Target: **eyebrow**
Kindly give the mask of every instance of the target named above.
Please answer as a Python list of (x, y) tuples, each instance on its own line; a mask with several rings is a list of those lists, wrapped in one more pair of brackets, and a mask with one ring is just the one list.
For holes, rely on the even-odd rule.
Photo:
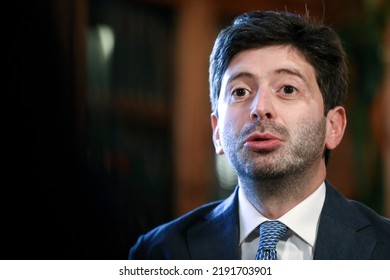
[[(304, 83), (308, 84), (308, 82), (305, 76), (298, 70), (294, 68), (280, 68), (278, 69), (272, 70), (271, 73), (278, 74), (286, 74), (295, 76), (302, 80)], [(240, 78), (244, 77), (249, 78), (255, 78), (255, 74), (248, 72), (238, 72), (233, 75), (227, 80), (227, 84), (229, 84), (233, 81)]]
[(249, 78), (254, 78), (255, 76), (255, 75), (249, 72), (239, 72), (237, 73), (236, 73), (230, 77), (229, 78), (227, 81), (227, 84), (229, 84), (233, 81), (240, 78), (244, 77)]
[(286, 74), (295, 76), (301, 79), (304, 83), (308, 84), (308, 82), (306, 78), (299, 70), (292, 68), (282, 68), (271, 71), (277, 74)]

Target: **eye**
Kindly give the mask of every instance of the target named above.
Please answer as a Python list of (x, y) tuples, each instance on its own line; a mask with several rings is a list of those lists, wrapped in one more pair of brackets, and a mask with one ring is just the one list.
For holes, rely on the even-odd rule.
[(248, 90), (244, 88), (236, 88), (238, 89), (234, 89), (232, 92), (232, 95), (236, 97), (244, 97), (248, 95), (249, 94), (249, 90)]
[(281, 93), (287, 95), (291, 95), (295, 93), (296, 93), (297, 89), (293, 86), (289, 85), (286, 85), (281, 88)]

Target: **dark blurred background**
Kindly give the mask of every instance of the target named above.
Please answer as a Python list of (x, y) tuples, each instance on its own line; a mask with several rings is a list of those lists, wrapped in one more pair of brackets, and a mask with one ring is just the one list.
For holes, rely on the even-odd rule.
[(217, 32), (241, 12), (259, 9), (287, 10), (309, 15), (334, 27), (342, 38), (350, 60), (351, 78), (350, 97), (347, 104), (349, 121), (347, 132), (342, 144), (332, 155), (329, 168), (329, 179), (346, 196), (360, 200), (385, 216), (390, 216), (390, 112), (390, 30), (388, 1), (327, 0), (323, 1), (285, 0), (272, 1), (234, 0), (144, 0), (36, 0), (6, 4), (3, 13), (6, 19), (2, 42), (6, 46), (3, 94), (3, 157), (1, 197), (1, 259), (126, 259), (130, 248), (139, 235), (208, 201), (225, 197), (233, 190), (236, 180), (224, 158), (215, 156), (211, 140), (210, 113), (208, 94), (208, 57)]

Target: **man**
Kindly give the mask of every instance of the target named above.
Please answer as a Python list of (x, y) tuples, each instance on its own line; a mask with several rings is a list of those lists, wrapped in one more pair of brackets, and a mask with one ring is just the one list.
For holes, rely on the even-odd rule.
[[(390, 259), (390, 221), (357, 202), (345, 199), (326, 179), (326, 166), (330, 152), (341, 142), (346, 126), (346, 114), (343, 104), (347, 90), (347, 73), (346, 58), (339, 39), (335, 32), (328, 27), (310, 22), (305, 18), (289, 13), (267, 12), (250, 12), (237, 17), (232, 25), (221, 31), (215, 43), (210, 60), (210, 92), (212, 108), (211, 120), (216, 153), (226, 155), (238, 176), (238, 186), (232, 195), (222, 202), (215, 202), (201, 207), (142, 236), (130, 251), (129, 259), (344, 259)], [(266, 240), (270, 235), (276, 238)]]

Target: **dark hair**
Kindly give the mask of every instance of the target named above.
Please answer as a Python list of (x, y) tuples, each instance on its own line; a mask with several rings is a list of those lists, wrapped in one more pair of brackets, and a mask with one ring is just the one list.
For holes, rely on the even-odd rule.
[(276, 45), (289, 45), (299, 51), (314, 68), (318, 85), (324, 100), (325, 116), (331, 108), (344, 104), (347, 92), (347, 84), (348, 72), (345, 53), (339, 38), (334, 30), (322, 24), (310, 22), (308, 16), (302, 17), (296, 14), (285, 12), (263, 11), (255, 11), (246, 13), (237, 17), (232, 24), (221, 31), (217, 38), (212, 52), (210, 58), (209, 77), (212, 111), (217, 114), (217, 107), (221, 86), (222, 78), (232, 58), (237, 54), (245, 50)]
[[(324, 103), (324, 116), (331, 109), (344, 104), (346, 98), (348, 86), (347, 82), (348, 78), (347, 59), (340, 40), (336, 32), (329, 27), (319, 23), (311, 22), (307, 16), (303, 17), (296, 14), (285, 12), (263, 11), (255, 11), (246, 13), (236, 18), (233, 23), (221, 31), (217, 38), (212, 52), (210, 58), (209, 77), (212, 112), (218, 114), (217, 110), (222, 78), (232, 58), (237, 54), (245, 50), (269, 46), (282, 45), (288, 45), (298, 50), (315, 69), (316, 80), (323, 97)], [(330, 156), (330, 150), (325, 149), (324, 154), (326, 165)]]

